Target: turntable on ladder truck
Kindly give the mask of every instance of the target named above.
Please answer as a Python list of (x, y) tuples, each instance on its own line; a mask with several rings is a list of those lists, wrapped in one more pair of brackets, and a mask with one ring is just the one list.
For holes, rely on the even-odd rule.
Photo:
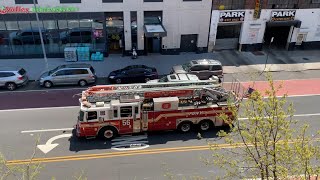
[[(218, 117), (222, 114), (226, 114), (233, 120), (232, 113), (228, 107), (230, 104), (238, 108), (242, 97), (239, 92), (240, 84), (238, 81), (232, 83), (229, 89), (223, 88), (221, 84), (214, 80), (206, 80), (204, 81), (197, 81), (175, 82), (152, 83), (115, 85), (102, 85), (90, 87), (87, 90), (83, 91), (79, 100), (80, 104), (80, 109), (77, 123), (75, 127), (77, 137), (93, 138), (97, 136), (106, 139), (112, 139), (118, 135), (129, 134), (152, 131), (173, 130), (177, 129), (182, 132), (189, 132), (193, 126), (197, 126), (201, 131), (206, 131), (213, 127), (230, 125)], [(227, 102), (228, 98), (232, 103)]]

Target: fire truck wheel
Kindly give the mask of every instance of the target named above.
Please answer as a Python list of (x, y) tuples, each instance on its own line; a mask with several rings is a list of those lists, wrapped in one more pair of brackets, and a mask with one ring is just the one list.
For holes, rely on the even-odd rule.
[(185, 133), (190, 132), (192, 128), (192, 123), (190, 122), (183, 122), (179, 124), (178, 129), (180, 132)]
[(117, 128), (111, 127), (106, 127), (102, 128), (99, 132), (99, 137), (106, 140), (110, 140), (114, 138), (118, 135), (118, 133), (116, 129)]
[(199, 123), (199, 127), (201, 131), (207, 131), (213, 127), (213, 125), (212, 121), (208, 120), (203, 120)]

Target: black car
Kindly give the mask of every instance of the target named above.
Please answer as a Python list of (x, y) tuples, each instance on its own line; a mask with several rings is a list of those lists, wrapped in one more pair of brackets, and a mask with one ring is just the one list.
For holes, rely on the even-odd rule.
[(113, 71), (109, 74), (108, 78), (110, 83), (115, 83), (119, 84), (124, 83), (142, 83), (146, 82), (150, 80), (156, 79), (158, 78), (158, 74), (156, 68), (150, 67), (143, 65), (131, 65), (119, 70)]

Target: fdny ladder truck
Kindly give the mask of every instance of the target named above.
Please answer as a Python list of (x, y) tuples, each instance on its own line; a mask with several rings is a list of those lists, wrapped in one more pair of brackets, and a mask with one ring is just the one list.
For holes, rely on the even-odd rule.
[(215, 80), (207, 80), (205, 81), (172, 82), (114, 85), (101, 85), (90, 87), (87, 90), (83, 91), (79, 100), (80, 104), (80, 109), (77, 123), (75, 127), (77, 137), (84, 137), (86, 138), (99, 137), (106, 139), (112, 139), (118, 135), (129, 134), (152, 131), (173, 130), (177, 129), (183, 132), (189, 132), (193, 126), (197, 126), (201, 131), (206, 131), (213, 127), (225, 126), (231, 124), (218, 117), (222, 114), (226, 114), (229, 118), (233, 120), (232, 113), (228, 107), (231, 105), (238, 108), (241, 97), (237, 90), (241, 83), (231, 85), (232, 88), (227, 90)]

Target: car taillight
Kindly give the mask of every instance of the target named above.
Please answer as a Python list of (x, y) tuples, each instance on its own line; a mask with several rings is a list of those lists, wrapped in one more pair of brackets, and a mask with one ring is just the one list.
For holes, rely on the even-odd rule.
[(93, 79), (96, 77), (93, 75), (88, 76)]
[(23, 76), (19, 76), (18, 79), (19, 80), (23, 80)]

